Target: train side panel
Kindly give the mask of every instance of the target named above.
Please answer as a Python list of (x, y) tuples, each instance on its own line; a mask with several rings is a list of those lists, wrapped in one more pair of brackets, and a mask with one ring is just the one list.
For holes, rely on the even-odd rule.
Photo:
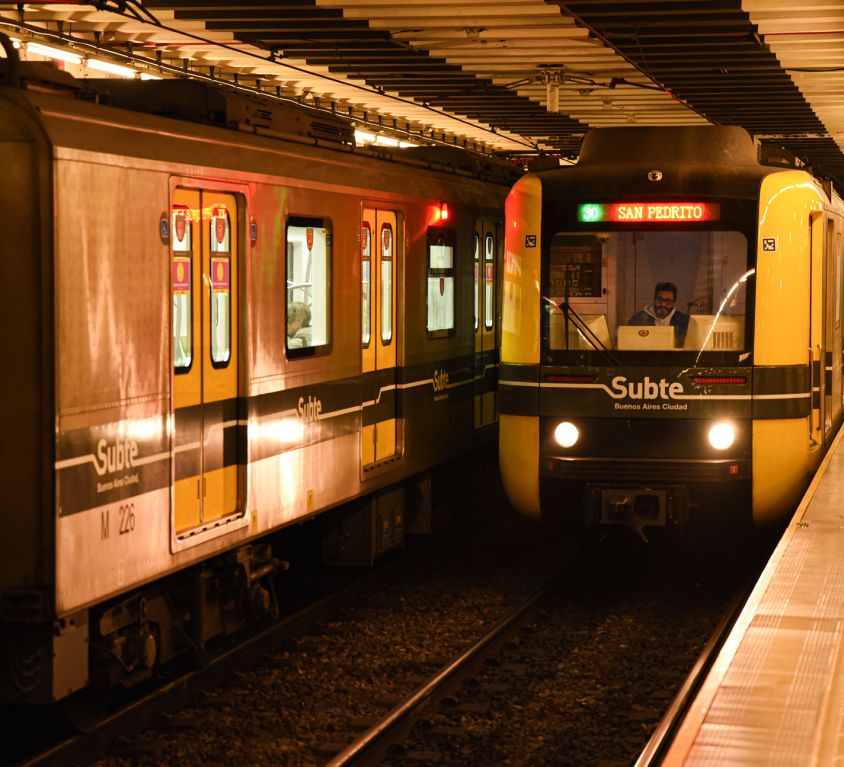
[[(824, 302), (812, 301), (812, 293), (819, 288), (812, 282), (822, 280), (822, 270), (813, 262), (811, 223), (813, 217), (822, 213), (824, 205), (815, 183), (809, 175), (798, 170), (767, 175), (761, 183), (757, 250), (755, 343), (754, 366), (802, 367), (807, 365), (811, 348), (812, 322), (819, 324)], [(821, 456), (820, 444), (811, 442), (810, 417), (782, 419), (753, 419), (753, 504), (754, 524), (761, 525), (769, 524), (781, 518), (782, 510), (791, 506), (799, 498)]]
[(82, 160), (64, 156), (55, 163), (56, 204), (57, 436), (56, 456), (57, 534), (56, 610), (61, 615), (89, 602), (105, 591), (115, 591), (151, 577), (169, 566), (170, 499), (169, 400), (170, 317), (167, 250), (160, 240), (157, 221), (167, 206), (167, 178), (162, 173), (138, 168), (107, 156)]
[[(539, 481), (539, 427), (538, 408), (540, 344), (541, 225), (542, 197), (541, 181), (534, 176), (526, 176), (515, 185), (505, 205), (505, 253), (503, 287), (503, 316), (499, 398), (504, 412), (499, 416), (499, 461), (503, 484), (510, 500), (523, 515), (536, 518), (540, 516)], [(525, 392), (534, 392), (536, 400), (532, 415), (513, 415), (508, 400), (523, 399)]]

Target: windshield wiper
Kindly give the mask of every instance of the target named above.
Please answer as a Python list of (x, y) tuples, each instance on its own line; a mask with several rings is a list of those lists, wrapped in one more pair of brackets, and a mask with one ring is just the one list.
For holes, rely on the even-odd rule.
[(611, 365), (618, 367), (623, 367), (622, 363), (589, 327), (583, 319), (571, 305), (566, 297), (558, 306), (564, 316), (564, 333), (566, 345), (566, 350), (570, 352), (569, 345), (569, 323), (572, 322), (577, 330), (593, 347), (596, 351), (600, 352), (605, 359), (609, 361)]

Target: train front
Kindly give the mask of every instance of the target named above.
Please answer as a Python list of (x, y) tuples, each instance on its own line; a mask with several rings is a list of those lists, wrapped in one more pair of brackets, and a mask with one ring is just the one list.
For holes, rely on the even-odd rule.
[(571, 527), (602, 525), (627, 526), (644, 539), (658, 530), (686, 532), (718, 520), (733, 526), (751, 519), (754, 267), (760, 169), (749, 137), (743, 132), (724, 132), (698, 128), (669, 134), (662, 129), (604, 129), (588, 134), (578, 165), (522, 178), (508, 198), (500, 383), (500, 465), (510, 501), (523, 513), (553, 519)]

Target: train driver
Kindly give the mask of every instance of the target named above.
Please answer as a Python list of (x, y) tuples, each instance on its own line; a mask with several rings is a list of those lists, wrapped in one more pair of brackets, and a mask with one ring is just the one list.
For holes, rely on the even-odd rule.
[(627, 324), (641, 326), (670, 325), (674, 327), (676, 346), (682, 347), (684, 342), (688, 327), (689, 319), (688, 315), (676, 309), (677, 289), (676, 285), (670, 282), (660, 282), (655, 285), (653, 303), (632, 316)]
[(288, 348), (303, 348), (311, 345), (312, 341), (312, 330), (310, 326), (311, 318), (311, 311), (308, 305), (302, 302), (296, 301), (290, 303), (287, 308), (287, 344)]

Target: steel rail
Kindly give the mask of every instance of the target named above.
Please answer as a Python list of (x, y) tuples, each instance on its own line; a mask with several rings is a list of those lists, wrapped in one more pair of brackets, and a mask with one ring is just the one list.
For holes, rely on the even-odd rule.
[(705, 646), (637, 760), (633, 767), (653, 767), (660, 764), (675, 735), (705, 680), (752, 590), (755, 583), (744, 586), (728, 606)]
[(346, 767), (378, 761), (376, 753), (384, 749), (402, 725), (418, 712), (474, 661), (499, 641), (504, 641), (512, 631), (546, 596), (552, 585), (553, 578), (524, 602), (499, 621), (482, 637), (465, 650), (455, 659), (441, 668), (432, 678), (418, 687), (409, 697), (386, 714), (382, 720), (373, 726), (328, 762), (326, 767)]
[(336, 592), (322, 597), (315, 602), (245, 639), (236, 645), (209, 659), (206, 665), (201, 668), (182, 673), (102, 719), (90, 731), (70, 736), (35, 755), (25, 756), (17, 763), (17, 767), (58, 767), (96, 760), (118, 737), (133, 736), (152, 724), (161, 714), (175, 711), (193, 702), (197, 693), (212, 689), (221, 683), (235, 671), (254, 662), (260, 655), (278, 650), (278, 644), (285, 636), (308, 630), (308, 626), (324, 619), (324, 614), (346, 603), (357, 593), (372, 587), (373, 583), (387, 576), (391, 568), (387, 565), (371, 572)]

